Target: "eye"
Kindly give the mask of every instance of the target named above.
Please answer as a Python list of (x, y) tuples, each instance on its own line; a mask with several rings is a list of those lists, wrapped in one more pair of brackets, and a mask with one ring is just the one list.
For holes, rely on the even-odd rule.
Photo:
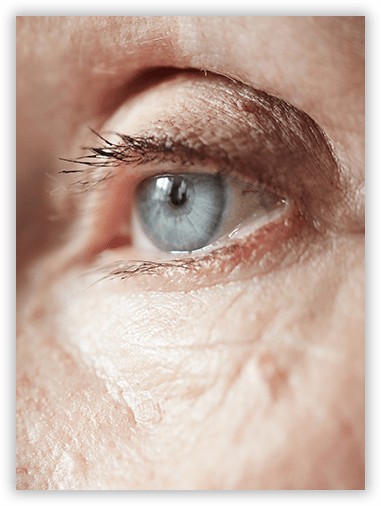
[(80, 188), (84, 195), (78, 208), (80, 233), (77, 226), (74, 252), (76, 260), (104, 270), (108, 278), (129, 278), (138, 274), (160, 274), (159, 278), (168, 280), (171, 287), (191, 287), (267, 273), (276, 268), (292, 264), (304, 255), (306, 247), (316, 240), (318, 227), (322, 232), (328, 218), (334, 214), (339, 184), (337, 165), (326, 136), (310, 117), (276, 97), (215, 75), (205, 77), (186, 74), (171, 78), (150, 88), (126, 102), (104, 126), (94, 147), (94, 131), (81, 142), (93, 144), (84, 155), (69, 161), (79, 164), (64, 171), (75, 175), (74, 188)]
[(270, 220), (274, 212), (286, 206), (285, 200), (260, 188), (220, 174), (188, 174), (165, 175), (149, 178), (139, 184), (135, 193), (133, 220), (134, 242), (143, 245), (142, 234), (159, 250), (175, 253), (195, 251), (206, 247), (227, 234), (237, 233), (248, 221)]

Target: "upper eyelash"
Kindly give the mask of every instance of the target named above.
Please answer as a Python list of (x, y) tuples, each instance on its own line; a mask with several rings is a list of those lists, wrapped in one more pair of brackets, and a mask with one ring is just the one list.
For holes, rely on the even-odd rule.
[(148, 157), (148, 144), (152, 150), (151, 143), (145, 138), (140, 139), (121, 134), (116, 134), (123, 142), (119, 144), (111, 142), (94, 130), (90, 128), (91, 132), (104, 142), (104, 146), (99, 148), (91, 147), (82, 148), (92, 153), (74, 159), (60, 158), (60, 160), (85, 166), (87, 168), (66, 170), (59, 171), (59, 174), (85, 174), (86, 179), (81, 179), (71, 183), (69, 187), (80, 187), (84, 193), (112, 177), (112, 171), (98, 177), (98, 168), (107, 168), (114, 169), (123, 164), (134, 163), (138, 165), (153, 159), (152, 155)]
[[(111, 132), (121, 139), (121, 143), (112, 142), (91, 128), (92, 133), (102, 140), (104, 145), (100, 147), (87, 147), (81, 148), (91, 153), (73, 159), (65, 158), (58, 158), (63, 161), (87, 166), (86, 168), (65, 170), (61, 170), (58, 174), (84, 174), (85, 178), (80, 179), (70, 184), (69, 188), (86, 192), (93, 189), (101, 183), (113, 177), (113, 171), (121, 166), (134, 164), (136, 166), (155, 161), (170, 161), (180, 163), (182, 167), (191, 166), (197, 163), (203, 163), (212, 156), (206, 153), (206, 146), (200, 143), (196, 149), (188, 144), (186, 140), (176, 143), (166, 136), (159, 138), (150, 135), (133, 137), (116, 132)], [(213, 151), (213, 160), (219, 167), (219, 173), (226, 174), (232, 171), (232, 162), (226, 152), (220, 149)], [(99, 173), (99, 169), (111, 169), (105, 174)]]

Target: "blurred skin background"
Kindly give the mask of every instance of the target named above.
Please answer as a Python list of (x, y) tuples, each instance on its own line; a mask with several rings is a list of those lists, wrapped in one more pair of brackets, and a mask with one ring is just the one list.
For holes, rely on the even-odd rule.
[[(18, 17), (17, 26), (17, 489), (364, 489), (365, 420), (364, 391), (364, 152), (365, 27), (363, 17)], [(170, 172), (217, 172), (222, 158), (237, 178), (253, 185), (259, 184), (292, 202), (284, 213), (260, 226), (253, 220), (242, 235), (224, 240), (221, 247), (186, 255), (188, 268), (172, 261), (180, 257), (146, 248), (142, 234), (133, 227), (136, 188), (145, 178)], [(85, 155), (82, 148), (111, 147), (90, 130), (112, 132), (156, 141), (144, 144), (144, 163), (93, 167), (61, 161)], [(131, 262), (160, 262), (158, 270), (121, 280)], [(160, 159), (164, 138), (174, 153), (169, 163)], [(190, 167), (184, 158), (201, 147), (202, 155)], [(95, 283), (100, 278), (115, 273), (115, 266), (121, 266), (122, 276)], [(95, 184), (95, 191), (82, 191)]]

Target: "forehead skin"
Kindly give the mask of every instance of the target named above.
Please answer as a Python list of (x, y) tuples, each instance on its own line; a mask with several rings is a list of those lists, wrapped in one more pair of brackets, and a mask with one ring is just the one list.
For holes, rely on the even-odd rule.
[[(272, 94), (309, 114), (331, 138), (354, 198), (346, 204), (355, 221), (364, 221), (364, 65), (365, 18), (345, 17), (17, 17), (17, 201), (19, 304), (18, 384), (18, 488), (115, 489), (124, 488), (364, 488), (364, 363), (363, 322), (364, 235), (344, 233), (316, 262), (256, 284), (251, 281), (190, 294), (132, 294), (109, 287), (79, 298), (78, 308), (69, 301), (75, 282), (67, 273), (51, 293), (42, 294), (33, 322), (21, 312), (29, 287), (24, 276), (32, 260), (54, 248), (61, 231), (55, 222), (47, 220), (50, 212), (45, 176), (60, 171), (59, 156), (70, 156), (86, 126), (100, 127), (135, 92), (133, 82), (142, 71), (156, 67), (194, 68), (227, 76)], [(217, 348), (199, 345), (229, 334), (236, 336), (237, 346)], [(103, 324), (114, 332), (110, 314), (121, 323), (113, 339), (99, 330)], [(119, 403), (109, 384), (122, 390), (127, 403)], [(88, 366), (97, 363), (104, 367), (100, 373)], [(172, 346), (174, 334), (185, 346)]]

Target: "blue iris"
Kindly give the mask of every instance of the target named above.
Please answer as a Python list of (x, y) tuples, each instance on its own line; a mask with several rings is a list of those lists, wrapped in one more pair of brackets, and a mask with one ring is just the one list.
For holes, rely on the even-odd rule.
[(225, 182), (219, 175), (203, 174), (185, 174), (181, 175), (169, 175), (151, 178), (142, 182), (137, 189), (137, 208), (143, 230), (155, 246), (166, 252), (175, 251), (193, 251), (209, 245), (219, 230), (227, 207), (227, 187)]

